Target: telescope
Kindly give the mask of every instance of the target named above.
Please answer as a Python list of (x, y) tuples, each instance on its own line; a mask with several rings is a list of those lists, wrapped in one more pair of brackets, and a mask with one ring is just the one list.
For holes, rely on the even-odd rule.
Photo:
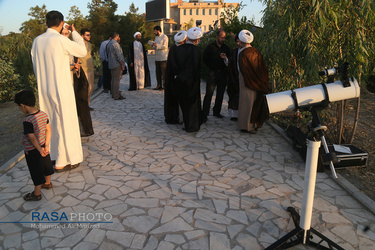
[(302, 88), (280, 92), (266, 95), (266, 101), (269, 113), (273, 113), (291, 110), (303, 109), (307, 109), (312, 106), (319, 106), (321, 105), (326, 106), (327, 103), (360, 97), (360, 88), (356, 79), (352, 77), (348, 78), (348, 64), (346, 63), (341, 67), (336, 67), (319, 72), (320, 75), (324, 76), (333, 76), (341, 72), (342, 76), (341, 80), (332, 82), (328, 82)]
[[(333, 249), (344, 250), (340, 246), (311, 227), (311, 221), (316, 180), (316, 176), (319, 153), (319, 149), (322, 143), (326, 153), (325, 158), (329, 161), (331, 170), (334, 177), (337, 178), (333, 162), (336, 156), (334, 153), (330, 153), (324, 136), (324, 132), (328, 128), (321, 125), (317, 110), (327, 107), (329, 103), (358, 97), (360, 96), (360, 88), (356, 79), (348, 76), (349, 63), (344, 63), (342, 67), (336, 67), (319, 72), (320, 76), (327, 76), (327, 82), (312, 86), (265, 95), (266, 101), (269, 113), (273, 113), (291, 110), (296, 110), (301, 109), (310, 111), (312, 115), (312, 120), (309, 125), (309, 131), (315, 132), (314, 136), (306, 141), (307, 147), (303, 193), (302, 202), (301, 217), (292, 206), (287, 208), (291, 214), (296, 228), (266, 248), (266, 250), (287, 248), (301, 243), (305, 245), (311, 245), (321, 249)], [(318, 243), (313, 242), (311, 233), (322, 240)], [(341, 80), (334, 81), (334, 76), (341, 72)], [(321, 245), (322, 242), (328, 245), (328, 247)]]

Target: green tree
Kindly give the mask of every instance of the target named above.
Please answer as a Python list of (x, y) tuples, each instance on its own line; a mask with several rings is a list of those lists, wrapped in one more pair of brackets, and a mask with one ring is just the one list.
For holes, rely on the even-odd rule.
[[(0, 55), (2, 55), (2, 60), (8, 61), (10, 63), (7, 67), (10, 65), (13, 67), (14, 75), (15, 73), (20, 84), (14, 84), (14, 81), (10, 81), (8, 84), (5, 80), (2, 87), (7, 86), (12, 86), (12, 88), (6, 91), (17, 91), (23, 89), (32, 89), (36, 91), (36, 82), (33, 77), (33, 71), (31, 57), (30, 52), (33, 40), (31, 37), (26, 34), (22, 33), (12, 33), (5, 36), (0, 37)], [(11, 72), (8, 69), (7, 72)]]
[(91, 25), (87, 18), (84, 17), (81, 12), (77, 6), (72, 6), (69, 11), (69, 13), (67, 17), (66, 22), (70, 24), (74, 24), (74, 25), (78, 32), (83, 28), (91, 28)]
[(0, 57), (0, 102), (10, 101), (13, 97), (19, 88), (20, 89), (19, 83), (20, 83), (19, 79), (19, 75), (14, 72), (14, 68), (12, 63), (9, 59), (2, 57)]
[(23, 22), (21, 26), (20, 31), (25, 34), (32, 38), (34, 38), (43, 33), (46, 31), (47, 27), (45, 18), (47, 13), (46, 5), (43, 4), (42, 8), (37, 5), (38, 6), (32, 7), (30, 8), (30, 12), (27, 14), (32, 17), (30, 20)]
[(118, 28), (118, 16), (115, 15), (118, 5), (112, 0), (92, 0), (88, 5), (89, 12), (88, 19), (91, 25), (91, 32), (92, 34), (91, 41), (95, 48), (99, 48), (102, 41), (107, 40), (108, 38), (108, 34), (117, 30)]

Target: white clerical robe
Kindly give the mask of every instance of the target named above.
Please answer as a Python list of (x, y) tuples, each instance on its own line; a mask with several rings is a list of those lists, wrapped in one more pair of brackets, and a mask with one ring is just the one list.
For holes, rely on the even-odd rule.
[(144, 88), (145, 80), (144, 61), (143, 49), (142, 44), (138, 41), (134, 41), (134, 68), (136, 81), (137, 85), (137, 89), (142, 89)]
[(84, 57), (87, 52), (83, 38), (75, 31), (72, 32), (73, 41), (58, 33), (56, 30), (49, 28), (45, 33), (39, 36), (34, 40), (31, 51), (34, 72), (38, 83), (38, 92), (40, 109), (48, 114), (51, 128), (51, 136), (50, 151), (51, 159), (56, 161), (56, 166), (61, 167), (70, 164), (74, 165), (83, 161), (83, 156), (79, 126), (75, 98), (71, 74), (69, 64), (69, 55), (80, 57)]

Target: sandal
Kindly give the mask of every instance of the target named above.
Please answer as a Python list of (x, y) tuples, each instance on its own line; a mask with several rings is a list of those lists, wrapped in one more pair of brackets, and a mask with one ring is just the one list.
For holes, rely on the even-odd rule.
[(42, 199), (41, 193), (40, 195), (34, 195), (34, 192), (30, 192), (32, 193), (27, 193), (27, 194), (23, 196), (23, 199), (26, 201), (38, 201)]
[(76, 163), (78, 164), (73, 165), (72, 164), (70, 169), (74, 169), (78, 167), (79, 167), (80, 163)]
[(64, 167), (65, 168), (57, 169), (55, 167), (55, 172), (62, 172), (71, 170), (76, 168), (81, 164), (79, 163), (78, 163), (74, 165), (69, 164)]
[(60, 169), (55, 168), (55, 172), (58, 172), (56, 173), (67, 171), (71, 169), (71, 165), (69, 164)]
[(48, 183), (50, 184), (42, 184), (41, 188), (45, 189), (49, 189), (53, 187), (52, 184), (52, 182)]

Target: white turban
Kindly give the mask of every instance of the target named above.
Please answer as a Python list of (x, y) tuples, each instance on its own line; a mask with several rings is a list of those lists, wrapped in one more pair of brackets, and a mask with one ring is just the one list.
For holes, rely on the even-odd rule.
[(239, 40), (244, 43), (249, 44), (254, 40), (254, 36), (253, 35), (250, 31), (246, 30), (242, 30), (239, 34)]
[(137, 32), (134, 34), (134, 38), (138, 35), (143, 35), (139, 32)]
[(177, 43), (180, 43), (184, 41), (187, 37), (187, 32), (183, 30), (179, 31), (174, 37), (174, 41)]
[(196, 40), (202, 37), (203, 35), (203, 34), (202, 30), (198, 27), (192, 27), (194, 28), (190, 28), (187, 32), (187, 35), (190, 40)]

